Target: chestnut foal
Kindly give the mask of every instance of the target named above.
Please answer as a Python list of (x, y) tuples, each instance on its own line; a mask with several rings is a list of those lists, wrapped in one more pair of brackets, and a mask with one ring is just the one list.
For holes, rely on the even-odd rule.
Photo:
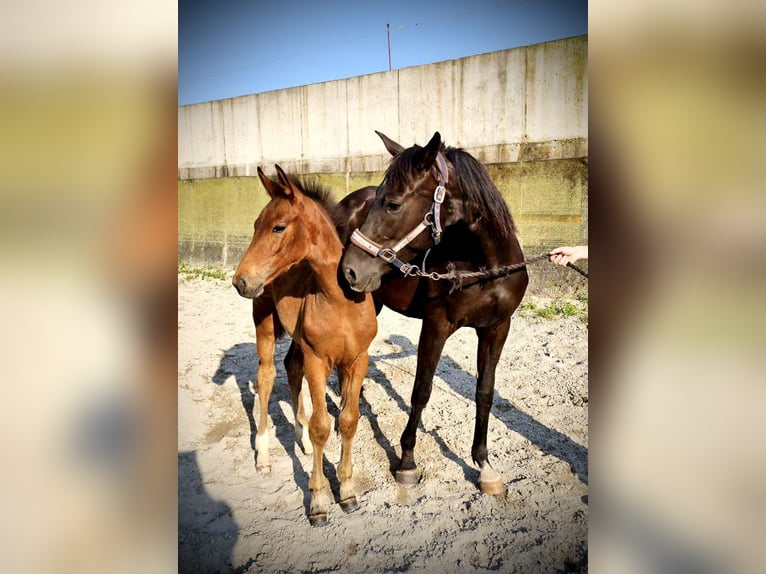
[[(273, 357), (276, 339), (284, 329), (294, 339), (285, 361), (296, 423), (296, 434), (307, 455), (313, 451), (313, 467), (309, 483), (311, 497), (308, 521), (315, 526), (326, 524), (332, 496), (323, 468), (323, 451), (331, 429), (331, 418), (327, 412), (325, 393), (328, 376), (335, 365), (339, 369), (341, 392), (341, 411), (339, 417), (339, 429), (342, 441), (341, 458), (337, 474), (340, 484), (340, 506), (348, 513), (358, 507), (352, 483), (351, 451), (359, 417), (359, 401), (362, 382), (368, 368), (368, 348), (377, 332), (376, 315), (372, 296), (342, 289), (338, 281), (338, 268), (343, 249), (330, 215), (331, 203), (326, 190), (311, 187), (290, 177), (277, 165), (277, 180), (269, 179), (259, 167), (258, 175), (271, 199), (255, 221), (253, 238), (234, 275), (233, 284), (241, 296), (252, 299), (259, 361), (257, 384), (260, 408), (260, 416), (256, 439), (257, 468), (262, 471), (269, 471), (267, 416), (268, 402), (275, 376)], [(302, 380), (304, 373), (308, 382), (313, 411), (308, 424), (309, 443), (305, 439), (306, 418), (301, 397)]]

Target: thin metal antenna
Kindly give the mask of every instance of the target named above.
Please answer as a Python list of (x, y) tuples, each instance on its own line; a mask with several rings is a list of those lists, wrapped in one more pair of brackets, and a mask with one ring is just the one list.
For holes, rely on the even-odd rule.
[(390, 32), (390, 25), (391, 24), (387, 23), (387, 33), (388, 47), (388, 51), (389, 71), (393, 70), (392, 69), (391, 58), (391, 53)]

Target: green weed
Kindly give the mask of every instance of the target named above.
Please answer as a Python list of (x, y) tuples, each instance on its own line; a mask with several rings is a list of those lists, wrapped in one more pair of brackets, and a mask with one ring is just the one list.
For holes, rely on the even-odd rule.
[(189, 266), (186, 262), (180, 261), (178, 263), (178, 274), (183, 276), (186, 279), (198, 278), (223, 280), (227, 279), (225, 270), (215, 269), (211, 267), (202, 268)]
[(541, 306), (532, 301), (528, 301), (522, 302), (519, 309), (522, 314), (539, 317), (545, 319), (551, 319), (557, 317), (576, 317), (587, 323), (587, 311), (583, 309), (572, 301), (563, 299), (555, 299)]

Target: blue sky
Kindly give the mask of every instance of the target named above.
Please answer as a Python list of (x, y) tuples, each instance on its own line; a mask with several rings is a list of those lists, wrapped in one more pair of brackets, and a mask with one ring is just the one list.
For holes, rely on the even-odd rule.
[(182, 105), (386, 71), (389, 67), (386, 28), (390, 22), (392, 69), (408, 67), (568, 37), (587, 33), (587, 0), (480, 0), (469, 2), (454, 0), (388, 0), (371, 3), (364, 1), (317, 0), (179, 0), (178, 104)]

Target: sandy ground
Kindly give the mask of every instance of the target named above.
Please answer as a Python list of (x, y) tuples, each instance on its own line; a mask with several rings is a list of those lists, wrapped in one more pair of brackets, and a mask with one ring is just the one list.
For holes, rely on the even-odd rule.
[[(250, 414), (258, 399), (253, 384), (257, 361), (250, 301), (240, 298), (227, 281), (179, 278), (178, 433), (179, 571), (184, 572), (483, 572), (587, 572), (588, 456), (587, 324), (577, 318), (542, 319), (527, 312), (516, 315), (499, 365), (489, 435), (490, 461), (505, 481), (506, 493), (493, 497), (481, 495), (476, 487), (478, 473), (469, 456), (475, 413), (474, 405), (476, 333), (462, 328), (447, 342), (418, 435), (416, 458), (424, 477), (416, 487), (397, 486), (390, 470), (400, 454), (399, 439), (406, 422), (415, 369), (419, 322), (384, 309), (379, 316), (378, 334), (370, 349), (370, 368), (364, 384), (360, 422), (354, 446), (354, 471), (360, 509), (347, 515), (336, 504), (331, 507), (329, 526), (313, 529), (306, 518), (311, 460), (295, 443), (292, 412), (282, 360), (290, 343), (286, 337), (277, 346), (278, 373), (269, 408), (271, 474), (257, 474), (254, 462), (255, 425)], [(334, 432), (327, 444), (325, 470), (338, 500), (335, 469), (340, 457), (340, 439)], [(333, 374), (328, 389), (328, 407), (332, 416), (339, 414), (338, 381)]]

